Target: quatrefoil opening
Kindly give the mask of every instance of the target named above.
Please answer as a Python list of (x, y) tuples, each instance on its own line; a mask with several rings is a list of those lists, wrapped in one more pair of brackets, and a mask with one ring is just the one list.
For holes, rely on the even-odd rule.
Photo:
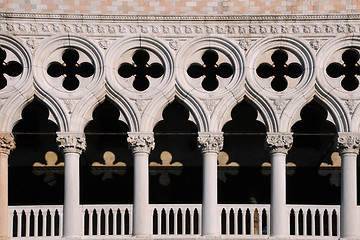
[(134, 77), (133, 86), (136, 90), (140, 91), (144, 91), (149, 88), (150, 84), (148, 77), (154, 78), (158, 78), (162, 76), (165, 72), (164, 68), (160, 63), (156, 63), (148, 64), (149, 59), (150, 61), (150, 56), (148, 52), (142, 49), (138, 49), (140, 50), (136, 50), (132, 57), (133, 63), (122, 63), (118, 69), (118, 73), (121, 77), (125, 78)]
[(276, 50), (271, 57), (273, 64), (266, 63), (262, 63), (257, 67), (256, 72), (260, 78), (266, 78), (273, 77), (271, 84), (272, 89), (279, 92), (284, 91), (288, 86), (288, 82), (287, 77), (294, 78), (298, 78), (303, 74), (303, 70), (302, 66), (298, 63), (293, 63), (287, 64), (288, 58), (288, 54), (283, 50)]
[(80, 76), (84, 78), (90, 77), (94, 74), (95, 70), (92, 64), (88, 62), (83, 62), (79, 64), (78, 62), (79, 58), (79, 53), (75, 49), (66, 49), (63, 53), (62, 57), (63, 63), (55, 62), (51, 62), (48, 67), (47, 72), (50, 76), (55, 78), (60, 77), (62, 74), (64, 77), (62, 85), (65, 89), (71, 91), (75, 90), (80, 86), (80, 82), (77, 76)]
[(7, 56), (5, 49), (4, 51), (0, 46), (0, 90), (6, 87), (7, 85), (7, 80), (5, 76), (6, 75), (11, 76), (9, 77), (14, 77), (18, 76), (23, 72), (23, 68), (21, 64), (15, 61), (10, 61), (6, 63), (5, 60)]
[(346, 90), (349, 91), (353, 91), (358, 88), (359, 84), (359, 81), (357, 77), (360, 73), (360, 67), (358, 62), (360, 57), (359, 58), (359, 53), (357, 50), (353, 49), (348, 49), (342, 54), (342, 58), (343, 62), (342, 64), (336, 62), (329, 64), (327, 68), (326, 69), (327, 74), (331, 77), (333, 78), (337, 78), (341, 76), (343, 76), (343, 78), (341, 82), (341, 86)]
[(234, 71), (232, 66), (228, 63), (222, 63), (218, 65), (217, 62), (219, 59), (217, 52), (212, 50), (206, 50), (202, 57), (203, 64), (196, 63), (192, 63), (187, 70), (188, 75), (193, 78), (198, 78), (202, 76), (204, 77), (202, 83), (202, 87), (207, 91), (213, 91), (217, 89), (219, 85), (218, 76), (224, 78), (228, 78), (232, 76)]

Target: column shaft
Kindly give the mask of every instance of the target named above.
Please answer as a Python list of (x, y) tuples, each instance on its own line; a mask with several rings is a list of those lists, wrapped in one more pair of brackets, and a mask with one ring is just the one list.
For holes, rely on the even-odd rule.
[(83, 228), (83, 218), (81, 214), (80, 207), (80, 163), (79, 161), (81, 153), (85, 150), (86, 146), (85, 137), (83, 133), (72, 133), (65, 132), (61, 133), (57, 133), (57, 141), (59, 145), (59, 148), (63, 150), (64, 154), (64, 167), (65, 171), (64, 176), (64, 195), (63, 218), (63, 237), (66, 239), (76, 239), (81, 237)]
[(341, 209), (340, 213), (341, 217), (341, 237), (356, 237), (358, 234), (358, 222), (357, 199), (357, 172), (356, 174), (357, 166), (357, 154), (353, 153), (345, 153), (341, 155), (342, 162), (341, 173)]
[(134, 191), (133, 214), (133, 220), (134, 218), (133, 227), (133, 235), (151, 235), (151, 216), (149, 216), (149, 175), (148, 160), (149, 154), (147, 153), (139, 152), (134, 154)]
[(344, 132), (338, 132), (337, 147), (339, 151), (339, 155), (341, 156), (341, 198), (340, 221), (340, 233), (341, 239), (359, 239), (358, 213), (357, 200), (357, 157), (359, 153), (360, 143), (360, 136), (358, 133)]
[(271, 229), (270, 231), (272, 236), (286, 236), (289, 228), (288, 223), (288, 216), (286, 204), (286, 153), (277, 153), (271, 154), (271, 203), (270, 208), (271, 216), (270, 214)]
[(203, 187), (202, 208), (202, 212), (203, 234), (208, 236), (215, 235), (213, 236), (219, 235), (219, 219), (217, 207), (217, 158), (218, 154), (213, 152), (209, 152), (207, 153), (203, 153)]
[(10, 153), (15, 147), (15, 143), (13, 135), (10, 133), (0, 133), (0, 240), (5, 240), (9, 239), (8, 232), (8, 220), (9, 222), (8, 215), (8, 158)]
[(134, 162), (134, 191), (133, 214), (133, 235), (140, 237), (149, 236), (151, 235), (151, 225), (152, 215), (150, 214), (149, 203), (149, 155), (151, 150), (155, 147), (153, 133), (128, 132), (129, 137), (127, 139), (129, 147), (133, 154)]
[(8, 155), (0, 152), (0, 240), (7, 239), (8, 239)]
[(76, 153), (69, 152), (64, 154), (65, 167), (64, 186), (64, 205), (63, 209), (64, 215), (64, 237), (73, 238), (80, 237), (82, 229), (82, 224), (80, 224), (82, 221), (80, 209), (80, 191), (79, 160), (80, 154)]

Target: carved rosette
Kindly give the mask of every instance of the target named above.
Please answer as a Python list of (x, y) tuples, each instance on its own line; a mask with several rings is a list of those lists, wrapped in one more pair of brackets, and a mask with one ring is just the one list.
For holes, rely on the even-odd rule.
[(56, 139), (59, 145), (59, 148), (65, 153), (76, 153), (81, 154), (86, 148), (86, 142), (85, 135), (82, 133), (57, 133), (57, 139)]
[(287, 154), (290, 149), (291, 149), (293, 142), (293, 138), (292, 133), (267, 133), (266, 140), (266, 146), (267, 148), (271, 154), (276, 153), (282, 153)]
[(150, 154), (150, 151), (154, 149), (155, 145), (154, 136), (153, 138), (153, 133), (128, 133), (128, 139), (127, 137), (128, 145), (129, 149), (131, 150), (133, 154), (138, 153), (145, 153)]
[(353, 133), (347, 132), (348, 133), (342, 132), (344, 133), (338, 133), (337, 144), (337, 148), (339, 152), (340, 155), (347, 153), (352, 153), (359, 154), (360, 142), (360, 134)]
[(0, 153), (9, 155), (11, 153), (9, 152), (13, 150), (17, 147), (16, 146), (13, 134), (11, 133), (0, 133)]
[(222, 134), (223, 133), (199, 133), (198, 140), (197, 138), (198, 143), (198, 147), (201, 151), (203, 153), (211, 153), (211, 152), (219, 154), (220, 151), (222, 150), (224, 142), (224, 138)]

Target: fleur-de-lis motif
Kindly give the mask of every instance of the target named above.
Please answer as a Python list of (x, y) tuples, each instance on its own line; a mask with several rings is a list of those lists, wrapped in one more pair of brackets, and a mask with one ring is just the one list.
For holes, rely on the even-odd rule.
[(83, 62), (79, 64), (78, 62), (79, 58), (79, 53), (74, 49), (69, 48), (64, 51), (62, 57), (63, 63), (55, 62), (51, 62), (46, 72), (52, 77), (58, 78), (62, 75), (65, 77), (62, 84), (65, 89), (71, 91), (76, 90), (79, 86), (80, 82), (76, 75), (86, 78), (91, 76), (94, 74), (95, 70), (92, 64), (88, 62)]
[(271, 57), (273, 64), (266, 63), (262, 63), (257, 67), (256, 71), (259, 77), (263, 78), (267, 78), (272, 77), (273, 79), (271, 83), (271, 87), (276, 91), (280, 92), (285, 90), (288, 86), (288, 82), (287, 77), (293, 78), (297, 78), (301, 76), (303, 72), (302, 66), (298, 63), (292, 63), (288, 64), (286, 63), (288, 59), (288, 54), (283, 50), (276, 50)]
[(359, 84), (359, 81), (357, 77), (360, 73), (360, 67), (358, 63), (359, 59), (359, 53), (357, 50), (353, 49), (347, 49), (342, 55), (343, 64), (335, 62), (328, 65), (326, 69), (327, 74), (331, 77), (333, 78), (337, 78), (341, 76), (343, 76), (343, 78), (341, 82), (342, 87), (346, 90), (348, 91), (352, 91), (358, 88)]
[(23, 70), (23, 68), (21, 64), (15, 61), (10, 61), (6, 63), (5, 60), (7, 56), (6, 52), (0, 46), (0, 89), (2, 89), (6, 87), (7, 85), (7, 80), (5, 76), (6, 75), (13, 77), (15, 77), (21, 74)]
[(192, 63), (187, 70), (188, 75), (193, 78), (198, 78), (204, 76), (203, 83), (202, 81), (202, 86), (205, 90), (209, 91), (213, 91), (217, 89), (219, 85), (219, 80), (218, 82), (217, 76), (224, 78), (228, 78), (233, 74), (233, 70), (232, 66), (228, 63), (222, 63), (218, 65), (217, 62), (219, 58), (218, 54), (212, 50), (206, 50), (202, 57), (203, 64), (196, 63)]
[(134, 88), (139, 91), (143, 91), (147, 89), (150, 85), (149, 76), (153, 78), (157, 78), (161, 77), (164, 73), (164, 67), (160, 63), (156, 63), (148, 64), (150, 57), (149, 53), (142, 49), (138, 49), (133, 55), (132, 59), (134, 63), (122, 63), (118, 69), (118, 73), (121, 77), (126, 78), (133, 76), (135, 77), (133, 84)]

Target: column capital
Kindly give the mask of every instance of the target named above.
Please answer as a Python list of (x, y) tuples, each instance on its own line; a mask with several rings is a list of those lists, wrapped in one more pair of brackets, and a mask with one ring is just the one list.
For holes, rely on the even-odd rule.
[(359, 154), (360, 142), (360, 135), (359, 133), (345, 132), (339, 132), (338, 134), (336, 147), (339, 152), (340, 155), (346, 153), (352, 153)]
[(1, 132), (0, 135), (0, 153), (1, 153), (9, 155), (11, 153), (9, 152), (13, 150), (17, 147), (16, 146), (13, 134), (8, 132)]
[(154, 134), (152, 133), (131, 132), (128, 132), (128, 139), (127, 137), (128, 145), (129, 149), (134, 153), (145, 153), (150, 154), (150, 151), (154, 149), (155, 145)]
[(56, 142), (57, 140), (60, 150), (61, 148), (64, 153), (76, 153), (81, 154), (86, 148), (86, 141), (85, 134), (83, 133), (60, 132), (57, 132), (57, 137)]
[(271, 154), (274, 153), (282, 153), (287, 154), (290, 149), (291, 149), (293, 142), (293, 134), (291, 133), (272, 132), (270, 132), (272, 133), (268, 132), (266, 136), (266, 146)]
[(206, 153), (213, 152), (218, 154), (222, 149), (223, 148), (224, 140), (223, 133), (209, 132), (199, 132), (197, 142), (198, 140), (198, 147), (201, 151), (202, 153)]

